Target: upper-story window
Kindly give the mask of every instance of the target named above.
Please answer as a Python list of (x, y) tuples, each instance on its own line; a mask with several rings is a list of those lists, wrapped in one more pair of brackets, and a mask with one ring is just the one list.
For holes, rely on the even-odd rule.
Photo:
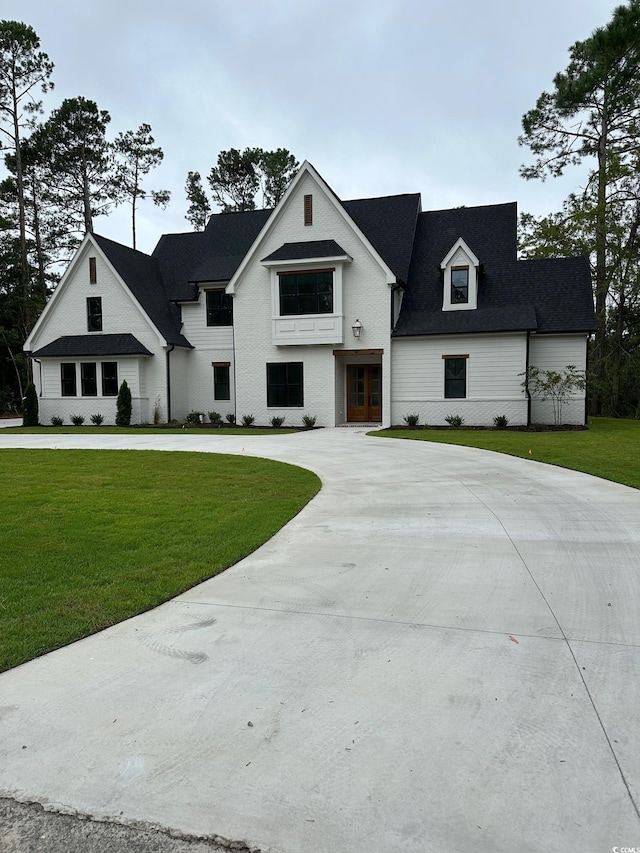
[(206, 318), (207, 326), (233, 326), (233, 300), (232, 296), (226, 293), (224, 289), (210, 290), (206, 292)]
[(457, 266), (451, 268), (451, 305), (458, 305), (468, 303), (469, 297), (469, 266)]
[(102, 301), (101, 297), (89, 297), (87, 300), (87, 328), (89, 332), (101, 332), (103, 327), (102, 314)]
[(334, 292), (333, 269), (304, 272), (279, 273), (279, 310), (280, 316), (315, 314), (332, 314), (334, 309)]
[(478, 304), (478, 280), (479, 260), (463, 239), (459, 238), (442, 261), (441, 266), (443, 273), (443, 297), (442, 310), (444, 311), (476, 309)]

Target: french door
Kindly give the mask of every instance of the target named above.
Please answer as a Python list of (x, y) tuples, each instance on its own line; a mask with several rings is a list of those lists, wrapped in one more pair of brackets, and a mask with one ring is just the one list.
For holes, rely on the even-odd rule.
[(347, 365), (347, 422), (382, 422), (382, 387), (381, 380), (382, 366), (378, 364), (369, 364), (365, 365)]

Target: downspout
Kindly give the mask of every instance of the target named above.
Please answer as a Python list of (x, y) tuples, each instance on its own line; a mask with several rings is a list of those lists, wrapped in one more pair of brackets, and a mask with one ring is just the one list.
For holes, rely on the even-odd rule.
[[(587, 381), (585, 389), (585, 395), (584, 404), (585, 408), (584, 415), (584, 425), (588, 427), (589, 397), (589, 386)], [(587, 335), (585, 342), (586, 351), (585, 358), (585, 377), (588, 377), (590, 362), (590, 350), (589, 345), (590, 335)]]
[(234, 401), (234, 424), (237, 417), (237, 382), (236, 359), (235, 329), (235, 310), (232, 314), (233, 321), (232, 324), (232, 343), (233, 365)]
[(170, 368), (170, 353), (175, 349), (175, 345), (171, 345), (166, 352), (166, 362), (167, 384), (167, 422), (170, 423), (172, 419), (171, 416), (171, 391)]
[(527, 426), (531, 426), (531, 415), (532, 403), (531, 396), (528, 384), (528, 375), (530, 359), (530, 331), (527, 331), (526, 344), (525, 376), (525, 390), (527, 398)]
[(37, 363), (39, 367), (39, 372), (40, 376), (39, 383), (40, 388), (39, 397), (42, 397), (42, 390), (43, 386), (42, 375), (42, 364), (40, 360), (32, 356), (31, 355), (32, 361), (33, 361)]

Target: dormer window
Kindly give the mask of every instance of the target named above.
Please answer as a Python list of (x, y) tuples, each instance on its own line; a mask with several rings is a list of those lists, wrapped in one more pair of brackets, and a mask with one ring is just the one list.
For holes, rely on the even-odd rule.
[(467, 304), (469, 295), (469, 266), (457, 266), (451, 268), (451, 305)]
[(464, 310), (473, 310), (477, 308), (477, 300), (479, 260), (463, 239), (459, 238), (440, 264), (443, 272), (443, 311)]

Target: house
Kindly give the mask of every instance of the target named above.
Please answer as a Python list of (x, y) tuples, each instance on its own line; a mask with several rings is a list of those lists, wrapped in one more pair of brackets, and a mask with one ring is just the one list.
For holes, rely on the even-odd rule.
[[(98, 235), (87, 234), (24, 346), (33, 359), (42, 424), (57, 416), (104, 414), (106, 423), (115, 422), (117, 389), (126, 378), (133, 397), (133, 422), (184, 419), (190, 411), (253, 414), (256, 424), (268, 424), (272, 416), (286, 416), (286, 425), (299, 425), (306, 413), (326, 428), (353, 423), (400, 424), (407, 414), (419, 414), (421, 423), (444, 424), (447, 414), (461, 415), (467, 424), (491, 425), (495, 416), (506, 415), (512, 425), (551, 421), (551, 403), (530, 399), (522, 383), (526, 367), (585, 369), (588, 337), (595, 328), (589, 265), (586, 258), (517, 261), (517, 209), (515, 203), (422, 212), (419, 193), (342, 202), (309, 162), (304, 162), (276, 209), (212, 215), (203, 232), (163, 235), (150, 257)], [(585, 419), (585, 393), (579, 393), (564, 407), (565, 422), (583, 424)]]

